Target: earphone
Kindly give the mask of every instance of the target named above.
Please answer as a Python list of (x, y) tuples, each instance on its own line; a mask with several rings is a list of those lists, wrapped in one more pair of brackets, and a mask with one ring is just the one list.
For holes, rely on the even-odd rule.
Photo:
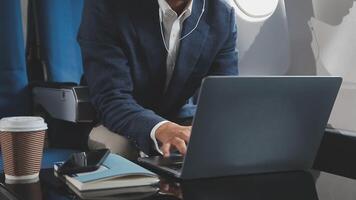
[[(183, 40), (184, 39), (190, 35), (195, 31), (198, 26), (205, 11), (206, 1), (207, 0), (204, 0), (203, 3), (203, 5), (201, 13), (195, 26), (193, 29), (179, 39), (179, 41)], [(168, 53), (169, 53), (168, 45), (166, 43), (163, 31), (163, 22), (162, 11), (160, 7), (159, 17), (160, 19), (160, 27), (161, 35), (164, 45), (165, 48)]]

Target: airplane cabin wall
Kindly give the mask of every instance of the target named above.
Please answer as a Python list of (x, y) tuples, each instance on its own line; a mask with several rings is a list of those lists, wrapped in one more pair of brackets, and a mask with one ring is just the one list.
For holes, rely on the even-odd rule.
[[(236, 2), (240, 0), (227, 0), (227, 3), (235, 8), (236, 12), (236, 18), (238, 26), (238, 42), (237, 46), (239, 51), (239, 69), (241, 75), (284, 75), (289, 71), (290, 61), (290, 48), (288, 28), (286, 17), (284, 1), (280, 0), (273, 14), (266, 18), (252, 18), (246, 17), (239, 7), (238, 7)], [(259, 1), (251, 1), (251, 4)]]
[(291, 64), (288, 74), (293, 75), (312, 75), (341, 76), (345, 79), (334, 108), (329, 122), (333, 127), (345, 130), (345, 134), (356, 135), (356, 37), (356, 0), (351, 0), (285, 0), (286, 10), (291, 43)]

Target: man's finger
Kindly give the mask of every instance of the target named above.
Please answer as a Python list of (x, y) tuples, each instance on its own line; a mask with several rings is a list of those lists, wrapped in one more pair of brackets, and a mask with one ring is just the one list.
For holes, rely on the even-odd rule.
[(186, 133), (185, 133), (188, 138), (186, 139), (189, 140), (185, 142), (189, 142), (191, 136), (192, 126), (189, 126), (187, 129)]
[(184, 142), (185, 141), (179, 138), (174, 138), (172, 141), (173, 146), (183, 155), (185, 155), (187, 150), (186, 143)]
[(175, 136), (183, 140), (187, 143), (189, 142), (191, 134), (191, 129), (192, 128), (188, 127), (183, 131), (179, 132), (180, 133)]
[(164, 143), (166, 144), (162, 145), (161, 150), (163, 154), (164, 157), (169, 157), (170, 155), (171, 144), (169, 143)]

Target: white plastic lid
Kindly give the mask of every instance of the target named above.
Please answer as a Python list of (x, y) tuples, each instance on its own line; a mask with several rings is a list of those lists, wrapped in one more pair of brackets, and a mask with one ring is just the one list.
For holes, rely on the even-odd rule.
[(2, 118), (0, 121), (0, 131), (13, 132), (29, 132), (47, 130), (48, 127), (43, 118), (39, 117), (10, 117), (6, 118)]

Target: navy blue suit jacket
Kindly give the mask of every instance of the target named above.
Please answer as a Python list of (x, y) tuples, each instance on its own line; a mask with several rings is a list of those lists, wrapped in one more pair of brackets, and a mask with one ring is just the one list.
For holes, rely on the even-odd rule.
[[(86, 0), (78, 40), (81, 46), (84, 63), (84, 71), (90, 90), (92, 101), (104, 126), (117, 133), (121, 134), (129, 139), (145, 153), (151, 154), (153, 149), (150, 133), (152, 128), (162, 120), (175, 120), (180, 109), (199, 87), (203, 78), (209, 75), (237, 75), (238, 58), (236, 48), (237, 30), (235, 21), (234, 10), (220, 0), (206, 0), (206, 10), (196, 30), (181, 42), (180, 48), (173, 77), (166, 92), (164, 90), (166, 75), (166, 58), (167, 54), (160, 34), (159, 8), (157, 0)], [(194, 0), (192, 15), (184, 22), (182, 36), (193, 29), (197, 22), (203, 6), (203, 0)]]

